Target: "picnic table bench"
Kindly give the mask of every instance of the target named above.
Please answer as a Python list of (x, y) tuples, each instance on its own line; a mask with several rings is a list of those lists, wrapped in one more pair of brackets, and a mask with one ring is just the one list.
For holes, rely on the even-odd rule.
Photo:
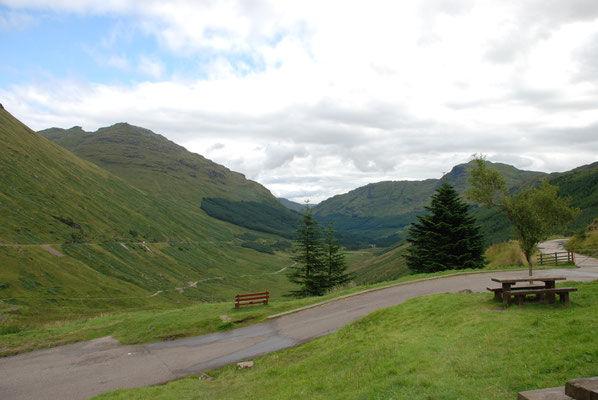
[(235, 308), (238, 309), (243, 306), (252, 306), (258, 304), (268, 305), (269, 296), (269, 292), (265, 292), (245, 294), (237, 294), (235, 297)]
[[(487, 288), (487, 290), (494, 292), (494, 298), (499, 301), (504, 301), (507, 305), (511, 305), (514, 299), (520, 305), (522, 305), (527, 295), (534, 295), (541, 300), (545, 298), (548, 303), (554, 303), (557, 293), (560, 301), (569, 307), (569, 293), (573, 291), (577, 291), (577, 288), (556, 288), (554, 283), (558, 280), (565, 280), (566, 278), (561, 276), (545, 277), (531, 277), (521, 278), (491, 278), (491, 280), (502, 284), (500, 288)], [(515, 286), (521, 282), (529, 282), (529, 285), (521, 286)], [(533, 285), (533, 282), (543, 282), (545, 285)]]

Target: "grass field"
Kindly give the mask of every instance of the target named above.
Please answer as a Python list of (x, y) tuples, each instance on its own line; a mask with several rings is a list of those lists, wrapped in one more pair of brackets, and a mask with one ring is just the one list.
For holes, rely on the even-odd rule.
[[(149, 299), (145, 297), (128, 297), (121, 299), (112, 299), (104, 305), (108, 311), (98, 314), (97, 309), (87, 310), (87, 316), (84, 311), (88, 302), (101, 304), (102, 300), (81, 298), (79, 308), (71, 305), (77, 302), (69, 301), (70, 306), (64, 306), (63, 314), (56, 313), (46, 317), (42, 315), (14, 313), (15, 306), (0, 300), (0, 313), (9, 316), (0, 323), (0, 357), (112, 335), (124, 344), (133, 344), (167, 340), (231, 329), (264, 321), (268, 316), (362, 291), (420, 279), (436, 278), (452, 274), (458, 271), (451, 270), (436, 273), (407, 275), (393, 281), (359, 286), (350, 285), (344, 288), (339, 288), (324, 296), (299, 299), (289, 299), (283, 300), (281, 295), (275, 295), (268, 306), (235, 310), (233, 306), (234, 291), (230, 294), (228, 302), (206, 303), (190, 305), (183, 303), (174, 308), (170, 299), (160, 300), (159, 295)], [(139, 302), (137, 310), (122, 311), (124, 306), (132, 307), (135, 301)], [(223, 315), (228, 315), (233, 322), (223, 323), (219, 318)], [(457, 273), (480, 273), (476, 270), (462, 270)], [(214, 286), (215, 291), (223, 290), (221, 286)], [(214, 285), (222, 285), (218, 280)], [(62, 314), (65, 319), (57, 319)]]
[(215, 379), (208, 381), (191, 377), (160, 386), (118, 391), (101, 395), (96, 399), (241, 399), (250, 398), (285, 399), (516, 399), (516, 392), (563, 385), (568, 379), (598, 375), (598, 343), (595, 339), (598, 332), (598, 282), (584, 283), (567, 282), (580, 289), (572, 297), (572, 306), (533, 304), (505, 309), (493, 302), (489, 294), (439, 294), (412, 299), (400, 305), (375, 312), (335, 333), (298, 347), (257, 358), (253, 370), (237, 370), (234, 365), (206, 373)]

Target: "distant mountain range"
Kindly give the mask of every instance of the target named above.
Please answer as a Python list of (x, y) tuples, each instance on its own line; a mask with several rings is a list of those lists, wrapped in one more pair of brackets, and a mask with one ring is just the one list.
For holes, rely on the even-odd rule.
[[(386, 246), (406, 238), (407, 228), (425, 208), (431, 196), (443, 180), (449, 182), (461, 195), (468, 186), (467, 179), (474, 162), (457, 165), (440, 179), (429, 179), (421, 181), (388, 181), (370, 184), (326, 200), (314, 207), (315, 217), (323, 222), (334, 221), (338, 229), (353, 235), (360, 247), (365, 241)], [(526, 186), (538, 183), (543, 178), (560, 187), (558, 195), (571, 197), (573, 205), (582, 208), (583, 212), (569, 230), (582, 228), (598, 216), (598, 162), (563, 173), (547, 173), (521, 170), (506, 164), (489, 162), (490, 167), (498, 170), (505, 178), (509, 191), (515, 192)], [(507, 219), (496, 211), (472, 206), (472, 211), (481, 226), (488, 244), (507, 240), (511, 234), (511, 226)]]
[[(289, 291), (291, 285), (282, 271), (291, 264), (290, 242), (298, 225), (304, 205), (276, 198), (263, 186), (184, 148), (149, 130), (121, 123), (89, 133), (78, 127), (67, 129), (52, 128), (36, 133), (0, 108), (0, 314), (3, 305), (39, 319), (51, 314), (93, 313), (106, 309), (170, 307), (198, 301), (230, 299), (236, 292), (268, 290), (276, 297)], [(313, 207), (316, 216), (323, 224), (333, 220), (342, 242), (349, 248), (358, 248), (394, 246), (404, 239), (407, 227), (424, 208), (440, 179), (374, 183), (331, 198)], [(571, 196), (574, 204), (584, 210), (572, 229), (584, 227), (598, 214), (598, 162), (565, 173), (551, 174), (519, 170), (506, 164), (491, 164), (506, 176), (510, 190), (515, 191), (544, 177), (560, 187), (560, 194)], [(352, 267), (359, 282), (372, 282), (407, 273), (402, 259), (403, 246), (374, 258), (372, 254), (354, 257)], [(490, 242), (507, 239), (511, 233), (508, 221), (491, 210), (472, 207)], [(456, 165), (445, 177), (461, 193), (465, 188), (469, 164)]]
[[(39, 132), (44, 136), (68, 149), (78, 156), (92, 162), (124, 179), (130, 184), (190, 212), (205, 213), (210, 216), (245, 228), (292, 238), (299, 219), (299, 215), (285, 210), (302, 213), (306, 206), (283, 198), (276, 201), (267, 189), (256, 183), (247, 180), (242, 176), (187, 150), (148, 130), (121, 123), (92, 132), (85, 132), (79, 126), (67, 130), (54, 128)], [(446, 180), (461, 194), (466, 188), (471, 163), (457, 165), (440, 179), (430, 179), (419, 181), (389, 181), (370, 184), (331, 198), (312, 206), (316, 217), (322, 223), (334, 222), (342, 243), (349, 248), (362, 248), (374, 245), (384, 247), (405, 240), (407, 228), (424, 209), (441, 180)], [(584, 214), (573, 226), (579, 228), (593, 218), (595, 200), (591, 197), (582, 201), (580, 187), (594, 187), (587, 177), (596, 171), (596, 165), (583, 166), (569, 172), (548, 174), (541, 172), (520, 170), (504, 163), (490, 163), (493, 168), (498, 169), (506, 179), (509, 190), (514, 192), (543, 178), (555, 183), (574, 182), (561, 189), (562, 194), (571, 196), (583, 206)], [(472, 210), (482, 228), (488, 244), (506, 240), (511, 236), (511, 226), (505, 217), (492, 210), (472, 206)]]

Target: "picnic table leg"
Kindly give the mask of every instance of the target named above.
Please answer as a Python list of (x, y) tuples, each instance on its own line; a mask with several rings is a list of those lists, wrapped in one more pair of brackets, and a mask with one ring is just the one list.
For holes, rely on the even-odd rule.
[(502, 283), (502, 297), (504, 302), (509, 306), (511, 302), (511, 294), (510, 296), (511, 284), (509, 283)]
[[(547, 301), (549, 304), (553, 304), (555, 301), (556, 295), (553, 293), (547, 293), (546, 296)], [(555, 288), (555, 281), (546, 281), (545, 283), (545, 287), (548, 289), (552, 289)]]
[(499, 302), (503, 302), (502, 290), (495, 290), (494, 293), (494, 300)]
[(559, 293), (560, 300), (560, 304), (561, 303), (568, 307), (570, 306), (569, 296), (569, 292), (561, 292), (563, 293)]

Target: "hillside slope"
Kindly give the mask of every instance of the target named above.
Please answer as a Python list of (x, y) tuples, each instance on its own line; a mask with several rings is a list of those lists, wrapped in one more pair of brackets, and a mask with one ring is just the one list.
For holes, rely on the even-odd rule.
[[(146, 307), (170, 307), (197, 301), (230, 299), (235, 292), (269, 289), (275, 296), (288, 292), (289, 284), (284, 274), (273, 274), (290, 264), (286, 254), (265, 254), (243, 246), (244, 241), (236, 238), (248, 231), (207, 216), (198, 206), (191, 210), (168, 199), (169, 195), (150, 190), (149, 175), (145, 184), (136, 187), (98, 166), (83, 160), (31, 130), (4, 110), (0, 110), (0, 266), (0, 313), (18, 310), (20, 317), (35, 316), (37, 320), (60, 315), (72, 317), (77, 313)], [(241, 182), (233, 195), (269, 200), (270, 193), (255, 183), (241, 181), (240, 175), (230, 174)], [(265, 237), (261, 240), (274, 242), (279, 239)], [(223, 184), (220, 190), (224, 192), (230, 189)]]
[[(421, 181), (388, 181), (370, 184), (356, 189), (345, 194), (335, 196), (320, 203), (314, 208), (316, 218), (324, 222), (334, 219), (338, 228), (360, 236), (377, 245), (385, 246), (406, 238), (406, 229), (419, 213), (425, 212), (424, 208), (428, 203), (430, 197), (443, 180), (448, 181), (461, 194), (468, 186), (467, 182), (468, 172), (473, 166), (473, 162), (468, 163), (457, 165), (440, 179), (429, 179)], [(510, 223), (496, 212), (473, 207), (473, 211), (490, 243), (508, 239), (510, 232)], [(500, 171), (506, 179), (508, 188), (514, 190), (519, 187), (531, 184), (547, 174), (541, 172), (523, 171), (509, 165), (500, 163), (489, 163), (491, 167)]]
[(211, 161), (198, 154), (191, 152), (160, 135), (146, 129), (125, 123), (119, 123), (108, 127), (101, 128), (94, 132), (87, 132), (78, 127), (67, 129), (52, 128), (38, 132), (81, 158), (88, 160), (122, 178), (131, 184), (139, 188), (177, 202), (182, 200), (198, 208), (201, 197), (223, 197), (231, 200), (262, 201), (273, 205), (278, 203), (268, 190), (260, 184), (246, 179), (243, 175)]

